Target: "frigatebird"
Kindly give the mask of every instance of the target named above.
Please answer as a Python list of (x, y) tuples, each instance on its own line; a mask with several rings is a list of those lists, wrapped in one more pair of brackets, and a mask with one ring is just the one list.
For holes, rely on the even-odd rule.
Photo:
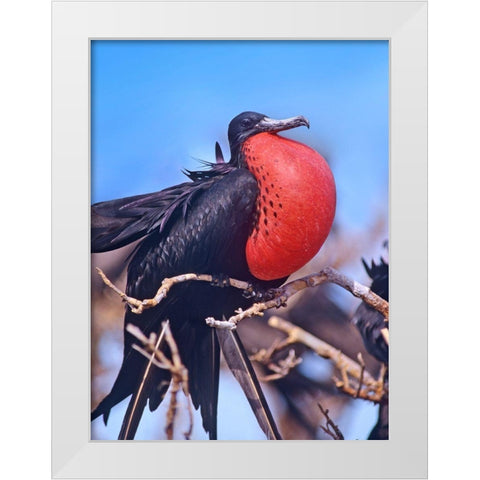
[[(334, 219), (336, 200), (335, 183), (329, 166), (321, 155), (305, 145), (277, 134), (282, 131), (310, 124), (303, 115), (277, 121), (257, 112), (243, 112), (230, 122), (228, 132), (231, 159), (225, 163), (220, 147), (216, 144), (216, 162), (207, 164), (208, 169), (184, 172), (190, 180), (158, 192), (97, 203), (91, 208), (91, 252), (106, 252), (140, 240), (129, 257), (126, 294), (137, 299), (152, 298), (164, 278), (186, 273), (208, 273), (220, 278), (230, 277), (251, 283), (259, 293), (280, 285), (317, 253), (327, 237)], [(220, 351), (219, 341), (228, 364), (239, 380), (245, 372), (257, 398), (249, 400), (263, 410), (266, 426), (256, 417), (269, 438), (280, 438), (238, 335), (233, 330), (228, 334), (218, 332), (204, 323), (207, 316), (219, 319), (233, 315), (236, 309), (249, 307), (252, 301), (239, 290), (228, 286), (221, 288), (201, 281), (176, 285), (159, 305), (138, 315), (126, 308), (124, 322), (138, 327), (147, 335), (160, 332), (162, 321), (168, 319), (183, 362), (189, 371), (189, 388), (194, 406), (200, 409), (204, 428), (212, 440), (217, 438), (217, 407)], [(119, 438), (132, 439), (148, 399), (149, 410), (155, 410), (163, 399), (170, 382), (170, 372), (157, 368), (149, 368), (148, 361), (133, 348), (134, 338), (125, 329), (123, 362), (111, 391), (91, 413), (92, 420), (102, 415), (106, 423), (111, 408), (132, 394)]]
[[(363, 302), (357, 309), (352, 319), (362, 337), (366, 350), (380, 362), (388, 366), (389, 360), (389, 345), (387, 333), (388, 331), (388, 324), (381, 313)], [(362, 261), (363, 265), (368, 275), (372, 279), (370, 289), (375, 293), (385, 300), (389, 302), (389, 264), (381, 257), (377, 264), (372, 259), (370, 267), (363, 258)], [(368, 439), (375, 440), (385, 440), (389, 438), (389, 411), (388, 402), (379, 405), (378, 421), (370, 433)], [(385, 383), (388, 384), (388, 374), (385, 378)]]
[[(357, 309), (352, 319), (352, 321), (359, 331), (362, 337), (366, 350), (379, 361), (388, 365), (389, 349), (389, 345), (386, 338), (385, 333), (388, 329), (388, 324), (381, 313), (363, 302)], [(387, 301), (389, 300), (389, 265), (382, 257), (377, 264), (372, 260), (370, 267), (362, 258), (363, 265), (368, 275), (372, 279), (370, 289), (382, 298)]]

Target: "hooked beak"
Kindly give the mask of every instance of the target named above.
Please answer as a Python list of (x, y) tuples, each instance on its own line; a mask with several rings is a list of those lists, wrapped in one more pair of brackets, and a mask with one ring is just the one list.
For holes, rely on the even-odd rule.
[(277, 120), (266, 117), (259, 122), (255, 125), (255, 129), (258, 133), (265, 132), (278, 132), (302, 126), (310, 127), (310, 123), (305, 117), (300, 115), (301, 116), (297, 116), (281, 120)]

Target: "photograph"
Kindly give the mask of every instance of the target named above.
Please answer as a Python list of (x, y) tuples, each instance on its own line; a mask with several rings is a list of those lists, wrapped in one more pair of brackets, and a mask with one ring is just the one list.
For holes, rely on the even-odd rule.
[(90, 217), (91, 287), (90, 306), (91, 440), (389, 440), (389, 355), (390, 43), (386, 40), (123, 40), (94, 39), (90, 41)]

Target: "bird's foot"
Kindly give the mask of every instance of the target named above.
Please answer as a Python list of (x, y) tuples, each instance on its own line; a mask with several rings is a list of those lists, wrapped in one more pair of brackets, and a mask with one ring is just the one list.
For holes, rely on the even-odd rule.
[(212, 279), (211, 284), (213, 286), (222, 288), (227, 287), (231, 285), (230, 279), (231, 278), (226, 275), (222, 274), (213, 274), (211, 275)]
[(266, 290), (259, 286), (254, 284), (250, 284), (248, 288), (243, 291), (243, 296), (248, 299), (252, 299), (256, 302), (263, 302), (268, 301), (274, 299), (277, 295), (277, 289), (270, 288)]

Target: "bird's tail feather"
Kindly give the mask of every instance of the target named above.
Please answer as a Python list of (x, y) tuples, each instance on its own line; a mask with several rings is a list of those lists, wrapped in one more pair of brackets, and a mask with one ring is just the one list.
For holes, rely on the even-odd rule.
[(210, 440), (217, 440), (217, 413), (219, 378), (220, 352), (218, 341), (215, 334), (214, 329), (205, 328), (203, 324), (185, 324), (176, 331), (172, 327), (172, 332), (180, 351), (180, 356), (189, 373), (189, 389), (193, 405), (196, 409), (200, 408), (204, 429), (208, 432)]
[(280, 440), (282, 439), (269, 408), (257, 378), (255, 372), (236, 330), (224, 329), (216, 329), (216, 333), (218, 337), (223, 354), (230, 369), (242, 388), (248, 400), (259, 425), (268, 439)]
[(91, 413), (91, 421), (103, 415), (103, 419), (106, 426), (110, 412), (110, 411), (114, 406), (121, 402), (131, 394), (135, 387), (134, 381), (131, 376), (127, 375), (130, 367), (124, 360), (116, 380), (110, 392), (98, 405)]

